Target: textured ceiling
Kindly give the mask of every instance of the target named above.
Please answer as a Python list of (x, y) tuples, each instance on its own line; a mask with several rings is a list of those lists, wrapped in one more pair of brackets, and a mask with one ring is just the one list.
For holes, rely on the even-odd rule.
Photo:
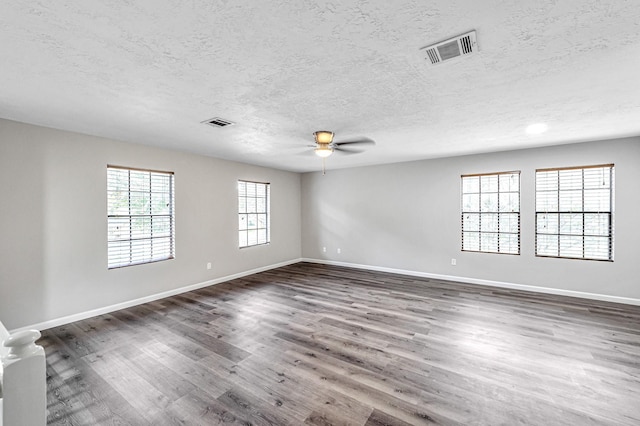
[[(333, 155), (326, 160), (328, 169), (619, 137), (640, 135), (640, 4), (639, 0), (433, 1), (404, 0), (336, 1), (234, 0), (89, 0), (79, 1), (1, 0), (0, 11), (0, 117), (52, 127), (294, 171), (319, 170), (321, 161), (308, 149), (314, 130), (335, 130), (337, 140), (367, 136), (377, 143), (358, 155)], [(478, 54), (433, 66), (425, 61), (419, 48), (476, 29), (479, 47)], [(238, 123), (220, 130), (199, 122), (218, 116)], [(525, 134), (526, 125), (547, 122), (550, 131), (536, 137)]]

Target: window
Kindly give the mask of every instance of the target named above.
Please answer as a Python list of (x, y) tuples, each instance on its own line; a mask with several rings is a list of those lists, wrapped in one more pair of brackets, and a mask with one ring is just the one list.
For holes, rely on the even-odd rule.
[(468, 251), (510, 254), (520, 254), (520, 171), (477, 175), (462, 175), (462, 251)]
[(131, 169), (111, 166), (107, 167), (108, 222), (108, 269), (175, 258), (174, 246), (175, 236), (174, 231), (174, 173)]
[(544, 169), (536, 170), (536, 256), (544, 256), (596, 260), (613, 260), (613, 202), (614, 168), (611, 164), (576, 168)]
[(266, 244), (270, 243), (270, 184), (245, 181), (238, 181), (239, 243), (239, 248)]

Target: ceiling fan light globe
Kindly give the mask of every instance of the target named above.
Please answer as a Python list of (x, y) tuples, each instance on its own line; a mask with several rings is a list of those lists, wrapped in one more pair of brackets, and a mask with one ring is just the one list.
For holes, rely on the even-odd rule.
[(317, 144), (330, 144), (333, 140), (334, 134), (333, 132), (325, 131), (318, 131), (313, 133)]
[(329, 156), (333, 153), (333, 149), (327, 146), (323, 147), (319, 147), (314, 150), (316, 155), (322, 158), (325, 158)]

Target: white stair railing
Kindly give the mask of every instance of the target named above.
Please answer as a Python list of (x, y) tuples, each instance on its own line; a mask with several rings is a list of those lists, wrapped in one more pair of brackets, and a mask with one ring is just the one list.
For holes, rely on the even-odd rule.
[(34, 343), (42, 336), (38, 330), (27, 330), (15, 333), (10, 335), (0, 321), (0, 426), (46, 426), (46, 366), (44, 349)]

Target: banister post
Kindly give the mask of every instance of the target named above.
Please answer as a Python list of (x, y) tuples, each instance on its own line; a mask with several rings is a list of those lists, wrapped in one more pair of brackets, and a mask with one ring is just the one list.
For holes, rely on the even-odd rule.
[(28, 330), (15, 333), (6, 338), (3, 344), (9, 350), (3, 355), (1, 360), (3, 368), (2, 382), (3, 392), (3, 421), (2, 426), (46, 426), (47, 411), (46, 394), (46, 365), (44, 348), (34, 343), (40, 338), (41, 334), (38, 330)]
[(5, 358), (9, 360), (17, 358), (25, 358), (31, 355), (37, 354), (42, 348), (34, 343), (41, 337), (41, 333), (37, 330), (25, 330), (10, 335), (4, 342), (5, 347), (9, 348), (9, 353)]

